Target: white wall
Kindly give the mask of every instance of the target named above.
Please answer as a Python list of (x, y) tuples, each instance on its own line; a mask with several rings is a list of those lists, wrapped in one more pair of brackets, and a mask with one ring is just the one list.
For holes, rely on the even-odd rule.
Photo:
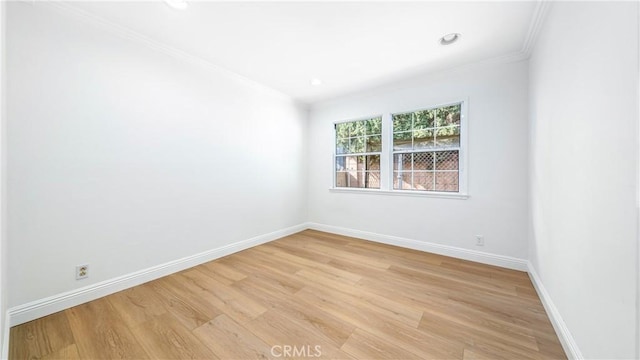
[[(309, 221), (317, 223), (482, 251), (524, 259), (527, 255), (527, 194), (528, 182), (527, 149), (527, 62), (467, 67), (457, 71), (419, 77), (344, 98), (318, 104), (311, 109), (309, 128), (309, 180)], [(470, 198), (466, 200), (329, 192), (332, 180), (333, 122), (392, 112), (411, 110), (468, 98), (469, 164), (468, 191)], [(475, 246), (475, 234), (485, 235), (485, 247)]]
[(5, 18), (5, 2), (0, 2), (0, 348), (4, 352), (0, 354), (0, 358), (4, 359), (9, 355), (5, 353), (8, 349), (5, 342), (9, 335), (5, 331), (5, 323), (9, 320), (6, 318), (8, 285), (8, 266), (6, 226), (6, 171), (5, 167), (6, 161), (6, 123), (5, 118), (6, 104), (5, 99), (6, 95), (5, 86), (5, 27), (6, 23)]
[(531, 124), (531, 185), (532, 229), (530, 244), (530, 258), (544, 285), (585, 358), (633, 358), (637, 356), (636, 309), (637, 260), (635, 195), (636, 191), (638, 96), (638, 3), (594, 2), (560, 2), (553, 4), (534, 51), (530, 66)]
[[(41, 3), (8, 3), (7, 65), (8, 107), (8, 198), (10, 306), (14, 306), (301, 223), (306, 220), (304, 153), (303, 137), (306, 130), (306, 111), (283, 95), (228, 74), (208, 72), (129, 40), (124, 40)], [(80, 281), (74, 279), (76, 264), (90, 263), (90, 278)]]
[[(560, 3), (553, 5), (529, 66), (526, 62), (481, 65), (412, 79), (313, 106), (309, 114), (283, 95), (225, 73), (210, 73), (129, 40), (122, 39), (39, 3), (8, 3), (7, 65), (8, 201), (8, 250), (0, 243), (1, 317), (4, 309), (265, 233), (308, 221), (531, 260), (584, 355), (589, 358), (634, 357), (637, 343), (635, 296), (637, 260), (634, 195), (636, 187), (637, 154), (638, 4)], [(469, 99), (469, 200), (329, 192), (332, 175), (332, 122), (388, 112), (409, 110), (458, 99)], [(75, 264), (90, 263), (90, 279), (74, 281)], [(476, 233), (486, 236), (484, 248), (474, 246)], [(12, 292), (5, 302), (7, 276)]]

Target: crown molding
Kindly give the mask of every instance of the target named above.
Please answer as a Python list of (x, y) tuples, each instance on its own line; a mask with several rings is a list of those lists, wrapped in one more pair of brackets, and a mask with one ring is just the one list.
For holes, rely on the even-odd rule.
[(385, 89), (393, 88), (408, 81), (415, 81), (415, 79), (429, 79), (440, 76), (444, 76), (464, 71), (470, 71), (490, 66), (510, 64), (528, 60), (529, 55), (521, 51), (517, 51), (510, 53), (480, 60), (435, 70), (424, 70), (405, 73), (377, 81), (365, 83), (351, 89), (329, 96), (321, 98), (308, 104), (310, 109), (320, 109), (342, 99), (347, 98), (352, 99), (370, 95)]
[(526, 59), (530, 57), (545, 19), (546, 19), (550, 5), (552, 0), (538, 0), (532, 16), (528, 31), (522, 48), (521, 53), (525, 55)]
[[(45, 5), (112, 34), (126, 40), (137, 42), (149, 48), (210, 72), (222, 74), (240, 81), (250, 86), (262, 89), (284, 98), (291, 100), (302, 107), (309, 108), (345, 96), (353, 95), (362, 91), (360, 87), (345, 91), (339, 94), (322, 98), (312, 102), (302, 101), (270, 86), (244, 76), (229, 69), (156, 40), (131, 29), (81, 9), (67, 2), (59, 0), (42, 1), (30, 0), (17, 0), (32, 5)], [(518, 51), (508, 54), (469, 63), (432, 71), (419, 71), (417, 76), (432, 75), (440, 74), (462, 70), (478, 66), (483, 66), (493, 64), (504, 64), (526, 60), (530, 57), (552, 0), (537, 0), (536, 4), (522, 48)], [(392, 79), (386, 79), (367, 84), (375, 88), (380, 88), (403, 79), (410, 75), (404, 74)], [(416, 77), (415, 73), (410, 77)]]
[(275, 95), (294, 101), (293, 97), (265, 84), (259, 82), (197, 56), (195, 56), (184, 51), (151, 38), (127, 27), (123, 26), (81, 9), (67, 2), (56, 0), (36, 2), (33, 0), (22, 0), (36, 5), (44, 5), (98, 28), (123, 39), (136, 42), (154, 50), (194, 66), (199, 67), (211, 73), (221, 74), (239, 81), (253, 87), (268, 91)]

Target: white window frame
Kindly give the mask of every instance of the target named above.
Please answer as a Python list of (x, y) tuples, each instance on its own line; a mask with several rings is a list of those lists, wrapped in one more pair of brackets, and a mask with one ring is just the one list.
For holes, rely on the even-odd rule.
[[(333, 144), (331, 184), (330, 191), (335, 192), (362, 193), (386, 195), (412, 196), (442, 198), (463, 199), (468, 199), (468, 144), (469, 130), (468, 121), (468, 99), (442, 102), (407, 110), (392, 111), (384, 112), (385, 114), (333, 122), (332, 144)], [(445, 192), (418, 190), (407, 190), (393, 189), (393, 128), (392, 115), (442, 107), (461, 104), (461, 113), (459, 159), (458, 192)], [(342, 123), (374, 118), (382, 116), (382, 150), (380, 154), (380, 189), (336, 187), (336, 134), (335, 125)]]
[[(332, 164), (333, 162), (332, 183), (331, 190), (337, 190), (346, 191), (350, 190), (361, 191), (378, 191), (382, 190), (384, 176), (383, 176), (384, 172), (382, 168), (382, 158), (385, 151), (384, 146), (385, 127), (384, 116), (385, 115), (380, 114), (371, 116), (353, 119), (337, 121), (333, 123), (333, 139), (332, 141), (333, 147)], [(382, 130), (381, 137), (381, 152), (370, 152), (347, 154), (337, 154), (336, 149), (337, 145), (336, 128), (338, 124), (369, 120), (374, 119), (379, 117), (382, 118), (382, 122), (381, 126)], [(338, 187), (336, 184), (336, 172), (337, 174), (336, 160), (338, 156), (367, 156), (369, 155), (380, 155), (380, 179), (381, 183), (379, 189), (373, 188), (342, 187)]]

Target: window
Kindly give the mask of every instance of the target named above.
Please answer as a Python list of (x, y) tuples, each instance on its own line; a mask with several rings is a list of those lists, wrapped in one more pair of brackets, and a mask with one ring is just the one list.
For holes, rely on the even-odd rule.
[(382, 147), (382, 116), (368, 119), (340, 123), (335, 125), (336, 142), (335, 155), (335, 187), (360, 188), (380, 188), (381, 171), (380, 162)]
[(415, 190), (445, 192), (459, 192), (461, 116), (461, 104), (447, 106), (399, 114), (392, 114), (393, 130), (393, 189), (402, 190)]
[(396, 113), (388, 113), (381, 116), (361, 120), (335, 123), (334, 188), (339, 189), (357, 188), (364, 189), (375, 189), (384, 193), (402, 193), (426, 194), (459, 198), (466, 198), (465, 163), (466, 120), (464, 116), (465, 102), (458, 102), (414, 111)]

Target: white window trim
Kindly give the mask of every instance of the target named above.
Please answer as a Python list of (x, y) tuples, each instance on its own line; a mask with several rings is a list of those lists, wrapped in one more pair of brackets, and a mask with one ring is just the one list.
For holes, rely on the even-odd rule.
[(470, 195), (465, 194), (450, 192), (421, 191), (417, 190), (387, 190), (364, 188), (331, 187), (333, 188), (329, 188), (330, 192), (341, 193), (350, 193), (369, 194), (380, 195), (403, 196), (423, 197), (440, 198), (463, 199), (468, 199)]
[[(369, 117), (365, 117), (348, 120), (337, 121), (333, 123), (334, 128), (332, 139), (333, 152), (332, 157), (332, 178), (329, 190), (336, 193), (351, 193), (423, 197), (461, 199), (467, 199), (470, 197), (468, 193), (468, 135), (469, 130), (468, 121), (468, 99), (460, 99), (462, 100), (449, 101), (413, 109), (387, 112), (381, 115), (376, 115)], [(461, 123), (460, 128), (461, 134), (459, 152), (459, 192), (444, 192), (413, 190), (403, 190), (393, 189), (393, 132), (392, 115), (447, 106), (461, 103)], [(379, 189), (336, 187), (336, 146), (335, 125), (347, 122), (373, 118), (382, 116), (382, 150), (380, 154), (380, 167), (381, 175), (380, 179), (381, 183)]]

